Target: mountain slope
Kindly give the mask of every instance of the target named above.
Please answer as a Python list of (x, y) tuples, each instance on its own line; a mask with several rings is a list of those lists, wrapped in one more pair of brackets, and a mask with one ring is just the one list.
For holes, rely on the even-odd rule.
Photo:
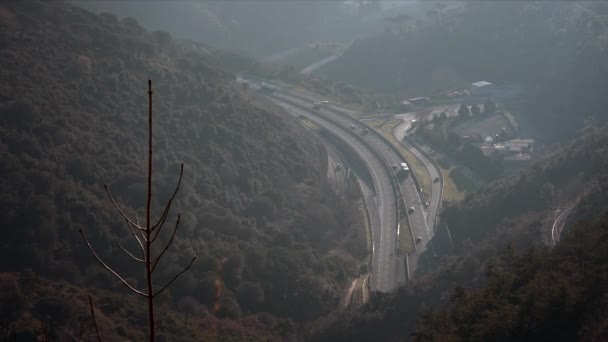
[(416, 17), (405, 16), (399, 17), (400, 32), (396, 34), (395, 21), (387, 21), (385, 33), (357, 41), (338, 58), (319, 70), (328, 77), (379, 92), (395, 94), (399, 99), (417, 96), (427, 96), (450, 90), (469, 88), (472, 82), (486, 80), (496, 84), (510, 83), (522, 85), (526, 89), (520, 110), (538, 130), (556, 140), (562, 139), (564, 135), (574, 135), (575, 131), (583, 126), (583, 118), (594, 116), (605, 121), (607, 117), (604, 109), (607, 104), (604, 91), (608, 85), (608, 26), (606, 20), (607, 6), (604, 2), (480, 1), (469, 1), (439, 15), (435, 7), (429, 12), (430, 16)]
[[(348, 276), (354, 274), (365, 245), (349, 204), (338, 199), (324, 185), (325, 150), (291, 120), (263, 102), (252, 103), (233, 83), (233, 75), (221, 69), (216, 56), (201, 45), (179, 43), (163, 32), (148, 33), (132, 19), (118, 20), (112, 15), (97, 16), (66, 3), (25, 1), (0, 3), (0, 152), (0, 203), (5, 210), (0, 216), (0, 272), (19, 272), (28, 267), (48, 278), (91, 287), (118, 289), (119, 284), (111, 280), (94, 262), (76, 232), (82, 227), (103, 257), (137, 283), (142, 283), (141, 273), (114, 247), (118, 241), (133, 246), (126, 228), (111, 207), (102, 187), (105, 182), (124, 208), (142, 208), (145, 199), (144, 152), (146, 135), (147, 78), (154, 80), (154, 207), (157, 211), (175, 184), (180, 162), (185, 164), (184, 180), (171, 213), (182, 213), (182, 227), (158, 277), (161, 283), (195, 255), (199, 258), (192, 270), (176, 283), (168, 297), (173, 304), (188, 296), (210, 309), (219, 317), (236, 318), (261, 311), (300, 322), (325, 313), (337, 303)], [(224, 287), (218, 299), (215, 284), (219, 279)]]
[[(605, 310), (597, 293), (578, 293), (594, 290), (593, 277), (573, 285), (572, 303), (563, 303), (567, 308), (548, 307), (547, 301), (556, 301), (573, 274), (551, 285), (551, 279), (573, 270), (565, 268), (554, 269), (549, 265), (571, 265), (573, 248), (578, 248), (579, 257), (588, 258), (592, 269), (603, 270), (605, 262), (597, 253), (604, 249), (605, 219), (598, 220), (598, 216), (606, 211), (608, 182), (604, 170), (608, 162), (605, 151), (608, 141), (608, 131), (604, 129), (591, 131), (520, 173), (491, 182), (462, 202), (446, 208), (440, 222), (448, 224), (451, 234), (447, 234), (444, 226), (438, 230), (432, 242), (432, 248), (420, 257), (419, 273), (413, 283), (387, 295), (377, 295), (370, 303), (359, 310), (337, 314), (319, 322), (312, 339), (316, 341), (340, 341), (401, 340), (409, 338), (418, 330), (417, 340), (489, 340), (524, 340), (535, 332), (518, 330), (519, 319), (526, 320), (522, 315), (531, 315), (556, 331), (550, 333), (544, 330), (546, 336), (559, 336), (560, 331), (570, 334), (579, 332), (595, 336), (586, 326), (602, 329), (602, 322), (592, 317), (594, 310)], [(552, 252), (546, 246), (551, 243), (551, 228), (554, 221), (556, 208), (564, 209), (570, 206), (575, 208), (566, 221), (562, 242)], [(516, 306), (522, 303), (513, 297), (537, 295), (538, 307), (545, 316), (529, 307), (503, 308), (495, 301), (506, 301)], [(564, 318), (585, 316), (571, 326), (561, 328)], [(537, 284), (551, 289), (544, 297), (537, 294)], [(507, 256), (516, 267), (505, 272), (504, 260)], [(483, 324), (483, 329), (472, 331), (466, 329)], [(594, 299), (599, 306), (584, 306)], [(599, 274), (598, 284), (603, 284), (603, 273)], [(592, 224), (575, 225), (580, 221)], [(521, 331), (523, 336), (515, 335), (516, 331)], [(590, 247), (581, 249), (581, 244)]]

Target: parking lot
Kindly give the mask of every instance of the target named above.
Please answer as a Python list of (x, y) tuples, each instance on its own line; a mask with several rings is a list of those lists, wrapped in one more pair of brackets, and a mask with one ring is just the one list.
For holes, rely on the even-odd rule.
[(505, 139), (513, 139), (516, 135), (510, 124), (502, 113), (496, 113), (488, 116), (484, 115), (470, 118), (457, 124), (457, 125), (453, 127), (452, 131), (460, 136), (472, 136), (479, 134), (483, 137), (490, 136), (494, 137), (496, 134), (500, 134), (503, 128), (507, 129)]

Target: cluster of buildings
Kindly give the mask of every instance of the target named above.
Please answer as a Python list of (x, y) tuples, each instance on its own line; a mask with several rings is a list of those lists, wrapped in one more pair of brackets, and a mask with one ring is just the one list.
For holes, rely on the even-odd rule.
[(406, 111), (411, 111), (414, 107), (424, 105), (434, 101), (438, 101), (442, 102), (451, 100), (470, 105), (477, 103), (482, 103), (485, 99), (489, 98), (496, 102), (510, 102), (520, 97), (522, 93), (522, 89), (520, 86), (508, 84), (502, 85), (498, 85), (485, 81), (478, 81), (471, 84), (470, 89), (446, 92), (430, 97), (418, 97), (402, 101), (400, 103), (401, 110)]
[(525, 139), (519, 138), (502, 141), (496, 141), (492, 136), (488, 136), (480, 143), (475, 143), (475, 145), (479, 147), (485, 156), (502, 160), (506, 169), (514, 169), (522, 167), (528, 164), (533, 158), (535, 140), (531, 139)]
[(381, 7), (380, 1), (376, 0), (349, 0), (347, 1), (343, 1), (342, 4), (345, 9), (352, 14), (356, 15), (360, 15), (365, 13), (376, 12), (380, 11)]

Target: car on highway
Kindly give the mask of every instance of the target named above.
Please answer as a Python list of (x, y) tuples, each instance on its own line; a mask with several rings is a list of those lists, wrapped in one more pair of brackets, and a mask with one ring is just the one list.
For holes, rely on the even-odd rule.
[(364, 135), (368, 133), (369, 133), (369, 129), (367, 128), (365, 128), (362, 134), (364, 134)]
[(335, 168), (336, 171), (343, 169), (342, 168), (341, 164), (337, 164)]
[(422, 237), (421, 236), (418, 236), (417, 238), (416, 236), (415, 243), (418, 244), (422, 241)]
[(313, 109), (318, 110), (321, 108), (321, 103), (319, 102), (315, 102), (313, 105)]
[(435, 177), (433, 180), (434, 183), (437, 183), (439, 181), (439, 177)]
[(349, 127), (354, 130), (356, 129), (356, 127), (354, 124)]
[(415, 209), (412, 205), (411, 207), (408, 208), (408, 213), (410, 214), (414, 213)]
[(398, 170), (399, 168), (400, 167), (396, 164), (393, 164), (392, 166), (393, 170)]
[(324, 100), (319, 103), (323, 104), (329, 104), (329, 101), (325, 100)]

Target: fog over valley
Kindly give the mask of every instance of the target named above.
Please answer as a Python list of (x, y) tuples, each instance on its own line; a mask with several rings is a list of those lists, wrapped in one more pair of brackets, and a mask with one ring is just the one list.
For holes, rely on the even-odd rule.
[(0, 3), (0, 203), (0, 341), (601, 341), (608, 338), (608, 304), (603, 297), (608, 285), (608, 126), (608, 3), (597, 1), (528, 1), (250, 0), (214, 1), (8, 0)]

